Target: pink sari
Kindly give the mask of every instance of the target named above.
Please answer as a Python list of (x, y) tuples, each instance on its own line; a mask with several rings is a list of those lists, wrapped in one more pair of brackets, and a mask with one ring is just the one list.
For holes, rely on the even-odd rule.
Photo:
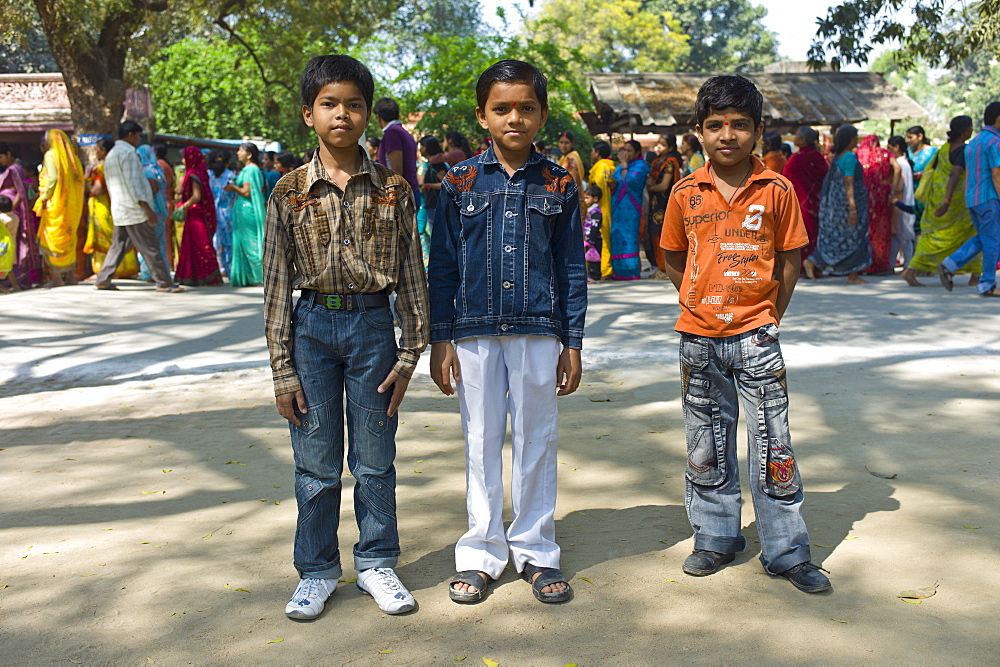
[(890, 200), (892, 177), (891, 160), (895, 159), (891, 152), (880, 147), (879, 140), (875, 134), (864, 137), (857, 149), (856, 154), (864, 170), (864, 183), (868, 191), (869, 229), (869, 237), (872, 253), (872, 264), (863, 273), (876, 274), (891, 271), (894, 267), (894, 258), (889, 258), (891, 242), (891, 213), (892, 207)]
[(13, 162), (0, 175), (0, 195), (7, 195), (12, 201), (20, 197), (19, 206), (12, 211), (20, 217), (20, 224), (15, 242), (16, 253), (15, 258), (14, 275), (22, 290), (42, 281), (42, 262), (37, 243), (38, 221), (30, 205), (26, 184), (26, 174), (22, 166)]
[(201, 198), (199, 202), (187, 208), (184, 223), (183, 233), (175, 275), (176, 280), (185, 285), (201, 286), (223, 284), (213, 244), (213, 238), (216, 228), (216, 212), (208, 174), (204, 157), (200, 150), (192, 146), (186, 146), (183, 152), (185, 171), (182, 186), (182, 203), (191, 197), (195, 178), (201, 186)]

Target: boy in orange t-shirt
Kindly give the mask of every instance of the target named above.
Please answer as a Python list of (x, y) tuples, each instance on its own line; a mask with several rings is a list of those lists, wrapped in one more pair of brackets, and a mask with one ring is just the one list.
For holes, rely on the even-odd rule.
[(736, 432), (739, 400), (748, 414), (751, 489), (761, 545), (761, 560), (767, 573), (788, 578), (796, 587), (808, 593), (830, 589), (830, 581), (810, 559), (809, 537), (801, 512), (803, 493), (789, 435), (785, 368), (778, 342), (778, 324), (790, 300), (799, 273), (800, 249), (809, 242), (795, 194), (788, 180), (766, 168), (751, 152), (763, 133), (762, 113), (763, 97), (751, 81), (739, 76), (716, 76), (703, 83), (697, 98), (698, 133), (710, 162), (676, 184), (668, 201), (660, 243), (666, 252), (667, 271), (680, 296), (681, 313), (675, 328), (681, 333), (680, 356), (687, 445), (686, 506), (694, 532), (694, 551), (684, 562), (683, 571), (694, 576), (712, 575), (747, 545), (741, 534), (741, 499), (736, 448)]

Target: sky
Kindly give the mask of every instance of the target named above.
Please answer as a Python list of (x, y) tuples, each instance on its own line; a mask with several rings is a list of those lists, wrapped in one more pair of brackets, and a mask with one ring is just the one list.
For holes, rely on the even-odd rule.
[[(779, 41), (779, 54), (785, 58), (797, 61), (806, 60), (808, 50), (816, 31), (815, 20), (819, 15), (825, 15), (829, 8), (839, 3), (826, 0), (809, 0), (805, 3), (794, 0), (750, 0), (756, 5), (765, 7), (769, 12), (763, 23), (767, 28), (777, 33)], [(512, 28), (516, 30), (519, 24), (515, 7), (529, 10), (527, 0), (482, 0), (483, 12), (485, 19), (495, 25), (500, 25), (496, 15), (496, 7), (503, 7), (507, 13)], [(854, 67), (845, 67), (845, 70), (861, 69)], [(802, 5), (808, 6), (808, 11), (803, 11)], [(543, 0), (535, 0), (536, 7)]]

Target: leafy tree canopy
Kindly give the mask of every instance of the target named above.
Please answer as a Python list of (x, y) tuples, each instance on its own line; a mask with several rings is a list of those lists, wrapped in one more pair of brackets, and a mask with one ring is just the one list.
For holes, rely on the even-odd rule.
[[(995, 0), (981, 0), (974, 2), (947, 3), (942, 0), (848, 0), (828, 10), (827, 16), (819, 18), (816, 38), (809, 51), (810, 64), (818, 68), (826, 64), (830, 54), (829, 64), (835, 69), (847, 64), (865, 65), (876, 46), (897, 43), (902, 45), (895, 57), (903, 66), (913, 66), (922, 59), (933, 66), (953, 68), (980, 51), (1000, 56), (1000, 3)], [(910, 10), (916, 19), (908, 26), (904, 19), (906, 9)]]

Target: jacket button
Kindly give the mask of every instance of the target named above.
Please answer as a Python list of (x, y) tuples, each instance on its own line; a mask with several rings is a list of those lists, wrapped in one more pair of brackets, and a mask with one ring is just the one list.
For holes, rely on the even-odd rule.
[(506, 331), (509, 329), (509, 325), (505, 324), (502, 324), (500, 328), (502, 331)]
[(347, 246), (351, 245), (352, 241), (353, 240), (349, 237), (343, 240), (343, 244), (346, 246)]
[(516, 214), (512, 211), (508, 211), (504, 214), (507, 218), (511, 218), (515, 217)]
[(475, 211), (474, 210), (475, 208), (473, 204), (469, 204), (466, 210), (469, 212)]
[(505, 247), (504, 245), (504, 251), (507, 252), (512, 252), (514, 249), (514, 247), (510, 245), (506, 245)]
[(508, 289), (512, 288), (514, 284), (510, 281), (504, 281), (502, 284), (503, 288)]

